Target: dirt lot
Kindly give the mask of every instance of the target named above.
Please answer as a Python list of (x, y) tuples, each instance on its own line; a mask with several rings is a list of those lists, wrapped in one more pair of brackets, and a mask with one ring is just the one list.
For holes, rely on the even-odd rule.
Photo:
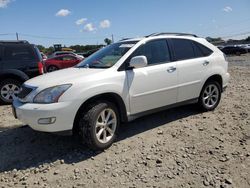
[(29, 127), (23, 125), (12, 117), (10, 106), (0, 106), (0, 187), (200, 187), (227, 187), (250, 188), (250, 60), (249, 56), (229, 57), (231, 78), (229, 87), (223, 96), (220, 106), (213, 112), (201, 113), (191, 106), (187, 106), (169, 110), (142, 118), (122, 126), (120, 135), (117, 142), (110, 148), (104, 152), (99, 153), (93, 152), (81, 146), (71, 137), (63, 137), (31, 131)]

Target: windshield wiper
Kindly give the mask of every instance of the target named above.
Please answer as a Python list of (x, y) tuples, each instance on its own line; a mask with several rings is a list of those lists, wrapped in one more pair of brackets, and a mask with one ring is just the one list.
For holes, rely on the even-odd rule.
[(88, 69), (89, 68), (98, 68), (103, 69), (110, 68), (110, 66), (103, 66), (93, 65), (89, 65)]

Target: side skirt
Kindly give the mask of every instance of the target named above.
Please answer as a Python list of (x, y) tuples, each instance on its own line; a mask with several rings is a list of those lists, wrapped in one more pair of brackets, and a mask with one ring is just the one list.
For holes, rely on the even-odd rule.
[(167, 110), (168, 109), (177, 107), (185, 105), (197, 103), (198, 102), (198, 98), (194, 98), (196, 99), (191, 99), (186, 101), (180, 102), (173, 104), (169, 105), (154, 109), (143, 112), (142, 112), (128, 116), (128, 122), (132, 121), (140, 117), (151, 114), (161, 111)]

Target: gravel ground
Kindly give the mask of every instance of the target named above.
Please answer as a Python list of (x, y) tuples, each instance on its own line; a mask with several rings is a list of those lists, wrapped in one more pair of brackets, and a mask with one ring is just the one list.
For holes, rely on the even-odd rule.
[(227, 90), (223, 95), (222, 100), (218, 108), (212, 112), (200, 113), (192, 106), (180, 107), (144, 117), (133, 122), (122, 125), (120, 135), (116, 143), (110, 148), (103, 152), (93, 152), (82, 146), (71, 137), (65, 137), (36, 132), (12, 117), (10, 106), (0, 106), (0, 187), (130, 187), (216, 187), (224, 188), (228, 187), (245, 188), (250, 188), (250, 77), (250, 55), (237, 57), (229, 57), (230, 64), (229, 69), (231, 76), (230, 84)]

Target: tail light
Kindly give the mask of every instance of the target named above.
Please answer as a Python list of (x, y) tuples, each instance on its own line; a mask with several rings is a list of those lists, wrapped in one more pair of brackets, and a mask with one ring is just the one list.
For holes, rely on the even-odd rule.
[(44, 69), (43, 64), (42, 62), (38, 62), (38, 66), (39, 74), (43, 74), (44, 73)]

